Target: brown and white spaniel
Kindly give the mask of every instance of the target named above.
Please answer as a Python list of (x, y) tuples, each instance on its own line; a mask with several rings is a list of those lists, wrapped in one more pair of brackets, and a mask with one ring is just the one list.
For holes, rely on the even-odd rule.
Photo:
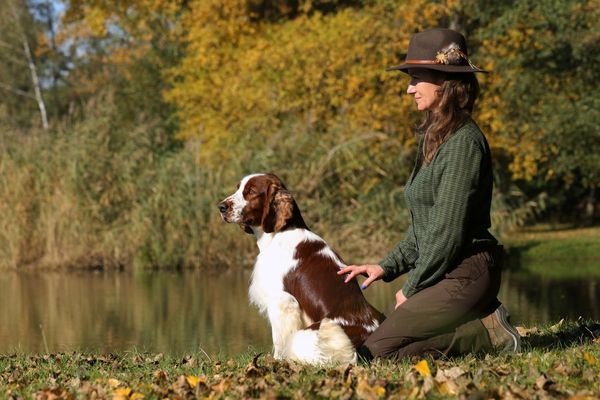
[(254, 268), (249, 291), (249, 298), (269, 320), (271, 324), (275, 358), (289, 359), (312, 364), (319, 364), (333, 362), (354, 363), (358, 360), (356, 350), (385, 317), (367, 302), (357, 282), (344, 283), (344, 277), (337, 275), (337, 271), (346, 264), (320, 237), (309, 230), (303, 219), (296, 203), (280, 179), (272, 174), (252, 174), (243, 178), (239, 184), (237, 191), (217, 205), (222, 217), (226, 222), (239, 224), (245, 231), (256, 236), (259, 251)]

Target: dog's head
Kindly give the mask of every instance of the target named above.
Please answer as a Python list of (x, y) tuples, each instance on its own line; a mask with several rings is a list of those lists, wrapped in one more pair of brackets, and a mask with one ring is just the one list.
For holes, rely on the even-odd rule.
[(253, 228), (260, 228), (266, 233), (278, 232), (294, 225), (305, 227), (297, 206), (294, 200), (281, 180), (273, 174), (252, 174), (243, 178), (238, 185), (237, 191), (218, 204), (219, 210), (224, 221), (238, 224), (248, 233), (253, 233)]

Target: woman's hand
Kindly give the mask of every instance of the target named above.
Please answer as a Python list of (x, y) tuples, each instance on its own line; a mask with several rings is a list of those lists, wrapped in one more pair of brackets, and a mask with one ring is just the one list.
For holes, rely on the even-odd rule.
[(384, 274), (384, 270), (380, 265), (374, 264), (366, 264), (364, 265), (350, 265), (345, 267), (341, 269), (336, 273), (339, 275), (348, 274), (344, 282), (347, 283), (358, 275), (362, 275), (368, 277), (362, 284), (360, 289), (365, 289), (374, 281), (378, 280), (382, 278)]
[(404, 294), (403, 293), (402, 289), (398, 291), (395, 296), (396, 298), (396, 302), (395, 309), (397, 309), (400, 305), (406, 301), (406, 298)]

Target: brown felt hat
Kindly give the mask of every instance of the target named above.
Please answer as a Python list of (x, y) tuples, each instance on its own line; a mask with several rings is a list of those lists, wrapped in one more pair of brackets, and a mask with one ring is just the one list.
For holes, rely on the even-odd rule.
[(465, 37), (460, 33), (451, 29), (435, 28), (414, 34), (410, 40), (407, 53), (406, 58), (403, 64), (387, 68), (386, 71), (399, 70), (408, 74), (408, 69), (415, 68), (424, 68), (452, 73), (467, 72), (488, 72), (475, 66), (468, 58), (468, 54)]

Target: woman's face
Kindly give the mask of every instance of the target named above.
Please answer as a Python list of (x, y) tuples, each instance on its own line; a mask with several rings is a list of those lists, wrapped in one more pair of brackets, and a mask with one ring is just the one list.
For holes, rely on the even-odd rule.
[(437, 92), (444, 80), (444, 73), (432, 70), (419, 68), (408, 69), (411, 79), (406, 93), (414, 95), (416, 104), (419, 111), (431, 110), (435, 105), (438, 96)]

